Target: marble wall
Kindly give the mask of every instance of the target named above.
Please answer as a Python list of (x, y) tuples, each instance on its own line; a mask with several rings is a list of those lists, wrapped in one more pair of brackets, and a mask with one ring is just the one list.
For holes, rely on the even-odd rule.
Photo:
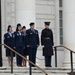
[[(44, 27), (44, 22), (46, 21), (50, 21), (51, 22), (51, 26), (50, 27), (53, 31), (54, 37), (54, 41), (55, 45), (59, 45), (59, 3), (58, 5), (59, 1), (60, 0), (36, 0), (35, 3), (35, 14), (36, 18), (35, 16), (36, 23), (35, 21), (36, 25), (36, 29), (38, 29), (39, 33), (39, 38), (41, 33), (41, 32)], [(7, 31), (7, 27), (10, 23), (12, 25), (13, 29), (14, 30), (15, 30), (16, 24), (16, 20), (17, 22), (16, 17), (16, 13), (17, 15), (16, 10), (16, 0), (2, 0), (2, 44), (3, 42), (3, 36), (6, 31)], [(36, 57), (37, 61), (37, 64), (40, 66), (44, 66), (45, 61), (44, 63), (44, 57), (42, 55), (42, 49), (41, 45), (40, 45), (37, 52), (37, 59)], [(59, 49), (58, 52), (58, 57), (61, 55), (60, 59), (59, 57), (58, 59), (59, 63), (58, 61), (59, 66), (62, 66), (62, 64), (64, 57), (62, 59), (62, 56), (64, 52), (63, 50)], [(5, 64), (7, 61), (5, 55), (5, 50), (3, 46), (2, 50), (4, 51), (2, 51), (3, 57), (3, 61), (5, 67), (7, 65)], [(52, 61), (52, 66), (54, 66), (54, 55)], [(14, 63), (15, 65), (15, 60)], [(39, 58), (41, 59), (38, 59)]]

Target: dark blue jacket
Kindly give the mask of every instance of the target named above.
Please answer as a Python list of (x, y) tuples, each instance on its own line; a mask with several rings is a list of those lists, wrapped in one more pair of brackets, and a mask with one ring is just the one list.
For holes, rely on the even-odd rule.
[(28, 44), (28, 40), (27, 33), (24, 34), (23, 32), (24, 36), (24, 44), (26, 48)]
[(24, 36), (23, 32), (21, 32), (21, 36), (17, 30), (15, 33), (14, 31), (14, 47), (19, 47), (17, 46), (22, 47), (26, 46), (24, 44)]
[[(41, 44), (44, 45), (43, 50), (43, 55), (46, 56), (52, 56), (53, 54), (53, 47), (52, 46), (54, 45), (53, 34), (52, 30), (50, 29), (46, 29), (46, 28), (42, 30), (41, 37)], [(48, 38), (48, 39), (47, 40), (47, 38)]]
[(9, 47), (13, 47), (14, 45), (14, 37), (13, 32), (11, 37), (9, 33), (5, 33), (4, 36), (4, 44), (8, 45)]
[(36, 29), (34, 33), (31, 29), (28, 29), (26, 33), (27, 33), (28, 39), (28, 45), (32, 48), (36, 48), (37, 46), (38, 44), (39, 46), (39, 38), (38, 31)]

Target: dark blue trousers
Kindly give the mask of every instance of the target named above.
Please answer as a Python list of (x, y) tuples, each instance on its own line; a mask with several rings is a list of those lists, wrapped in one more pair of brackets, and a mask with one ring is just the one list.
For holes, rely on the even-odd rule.
[(47, 67), (51, 67), (51, 57), (53, 56), (45, 56), (45, 66)]
[[(29, 48), (29, 60), (35, 64), (36, 64), (36, 56), (37, 48)], [(34, 67), (31, 63), (30, 65), (33, 67)]]
[[(22, 66), (22, 58), (20, 56), (16, 55), (17, 66)], [(17, 52), (21, 54), (22, 56), (23, 54), (23, 47), (16, 47)]]

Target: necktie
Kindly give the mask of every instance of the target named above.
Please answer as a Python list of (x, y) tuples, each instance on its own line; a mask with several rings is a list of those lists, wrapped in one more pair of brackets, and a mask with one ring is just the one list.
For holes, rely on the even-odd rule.
[(9, 34), (12, 38), (12, 33), (10, 33)]
[(35, 34), (35, 30), (33, 29), (32, 30)]
[(21, 32), (19, 30), (19, 34), (21, 37)]

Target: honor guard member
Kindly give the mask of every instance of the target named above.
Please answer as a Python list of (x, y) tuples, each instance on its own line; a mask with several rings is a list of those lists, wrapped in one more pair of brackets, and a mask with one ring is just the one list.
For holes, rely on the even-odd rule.
[[(24, 25), (22, 28), (22, 31), (24, 35), (24, 41), (25, 47), (23, 51), (23, 55), (26, 59), (29, 53), (27, 46), (28, 40), (26, 31), (26, 27)], [(24, 58), (22, 61), (23, 66), (27, 67), (26, 66), (27, 62)]]
[[(30, 29), (27, 30), (28, 41), (29, 53), (29, 60), (35, 64), (36, 64), (36, 58), (37, 48), (39, 45), (39, 37), (38, 32), (35, 28), (34, 30), (35, 24), (33, 23), (34, 22), (30, 23)], [(34, 66), (30, 64), (33, 68)]]
[(52, 67), (51, 64), (51, 58), (53, 54), (53, 44), (54, 46), (53, 41), (53, 33), (51, 29), (49, 29), (50, 22), (45, 22), (45, 29), (42, 30), (41, 37), (41, 43), (44, 47), (43, 48), (43, 56), (45, 56), (45, 66), (48, 67)]
[[(16, 25), (18, 26), (17, 27), (15, 32), (14, 33), (15, 37), (14, 38), (14, 47), (18, 53), (21, 53), (19, 54), (23, 55), (23, 51), (25, 46), (24, 45), (24, 36), (22, 31), (22, 27), (20, 23)], [(17, 65), (19, 67), (23, 66), (22, 65), (22, 58), (20, 56), (16, 55)]]
[[(13, 48), (14, 47), (13, 43), (14, 45), (14, 36), (12, 32), (12, 28), (11, 25), (9, 25), (7, 31), (8, 32), (4, 34), (4, 44), (5, 44), (10, 47)], [(8, 57), (8, 63), (10, 67), (11, 63), (10, 65), (11, 59), (11, 51), (6, 47), (5, 46), (6, 52), (6, 57)], [(12, 53), (13, 57), (15, 57), (15, 53)]]

